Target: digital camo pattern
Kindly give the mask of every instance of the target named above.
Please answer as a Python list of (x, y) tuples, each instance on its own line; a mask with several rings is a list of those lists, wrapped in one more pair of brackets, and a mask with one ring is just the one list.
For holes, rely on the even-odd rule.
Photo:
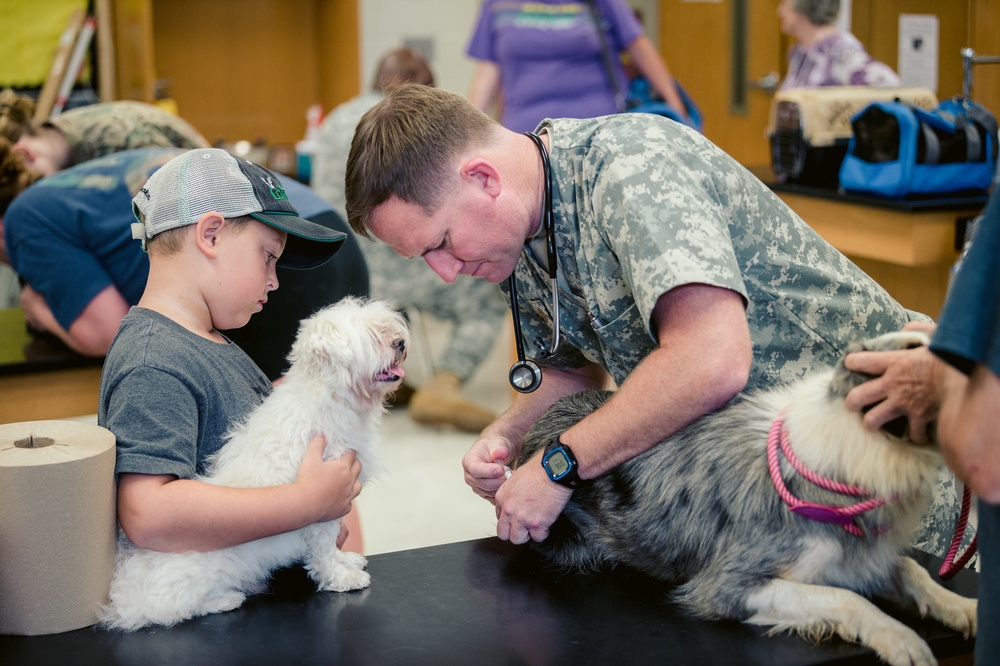
[[(656, 344), (648, 324), (658, 296), (684, 284), (701, 283), (735, 290), (745, 298), (754, 358), (746, 390), (768, 387), (804, 376), (809, 370), (833, 366), (851, 342), (898, 330), (911, 319), (928, 319), (901, 307), (875, 282), (819, 236), (760, 181), (701, 135), (675, 122), (648, 114), (623, 114), (596, 119), (544, 121), (540, 127), (549, 131), (557, 253), (560, 273), (561, 349), (542, 364), (569, 369), (593, 362), (605, 367), (619, 385)], [(523, 335), (528, 351), (536, 339), (548, 341), (551, 328), (549, 275), (533, 259), (523, 258), (516, 269)], [(954, 488), (939, 483), (939, 494), (921, 539), (936, 551), (941, 540), (950, 538), (958, 508)]]
[[(452, 324), (451, 335), (445, 347), (434, 363), (436, 369), (453, 373), (463, 381), (468, 379), (491, 351), (509, 315), (500, 291), (494, 284), (462, 275), (452, 284), (447, 284), (421, 259), (405, 259), (379, 240), (372, 241), (358, 237), (369, 271), (371, 297), (386, 300), (399, 309), (413, 308)], [(368, 93), (354, 98), (332, 110), (321, 126), (313, 159), (313, 175), (311, 184), (317, 193), (333, 205), (336, 212), (346, 219), (344, 183), (347, 159), (355, 128), (362, 115), (383, 97), (376, 93)]]
[[(589, 360), (605, 366), (619, 384), (656, 345), (648, 324), (658, 296), (684, 284), (701, 283), (735, 290), (745, 298), (755, 360), (747, 388), (753, 389), (801, 377), (811, 368), (834, 365), (850, 342), (898, 330), (912, 318), (925, 318), (900, 306), (876, 283), (820, 237), (760, 181), (699, 134), (679, 124), (651, 114), (622, 114), (598, 119), (546, 121), (543, 125), (552, 135), (551, 157), (557, 252), (561, 276), (561, 329), (566, 345), (547, 365), (576, 368)], [(549, 337), (550, 293), (547, 274), (534, 262), (523, 258), (516, 269), (526, 341)]]
[(60, 130), (70, 145), (72, 163), (74, 164), (105, 155), (130, 149), (146, 147), (175, 147), (189, 149), (210, 147), (204, 137), (186, 121), (151, 104), (128, 101), (117, 101), (75, 108), (51, 119), (48, 123)]

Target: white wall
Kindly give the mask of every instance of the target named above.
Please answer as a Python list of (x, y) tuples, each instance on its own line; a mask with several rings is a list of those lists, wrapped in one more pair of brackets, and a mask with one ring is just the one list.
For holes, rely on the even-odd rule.
[(383, 52), (406, 45), (419, 48), (421, 43), (430, 45), (430, 64), (439, 87), (463, 94), (467, 92), (474, 64), (464, 53), (478, 13), (479, 3), (474, 0), (361, 0), (359, 7), (359, 29), (361, 56), (361, 88), (366, 91), (370, 86), (376, 65)]
[[(463, 94), (467, 92), (473, 69), (473, 61), (464, 54), (478, 14), (480, 3), (475, 0), (361, 0), (359, 7), (359, 36), (361, 55), (360, 87), (366, 91), (371, 83), (378, 60), (384, 52), (405, 45), (417, 48), (426, 54), (420, 47), (424, 43), (430, 47), (430, 64), (439, 87)], [(643, 11), (648, 34), (655, 44), (657, 37), (658, 0), (631, 0), (631, 4)]]

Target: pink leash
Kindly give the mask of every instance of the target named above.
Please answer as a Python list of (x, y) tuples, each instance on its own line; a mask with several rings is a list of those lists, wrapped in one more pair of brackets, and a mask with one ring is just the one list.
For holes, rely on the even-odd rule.
[(959, 518), (950, 547), (938, 574), (942, 580), (950, 579), (965, 566), (977, 550), (978, 533), (973, 538), (964, 554), (956, 561), (955, 559), (967, 529), (968, 519), (971, 506), (971, 492), (966, 485), (963, 489), (963, 495)]
[[(772, 424), (769, 434), (767, 449), (767, 458), (770, 475), (777, 491), (792, 512), (812, 520), (841, 524), (847, 532), (862, 537), (862, 532), (853, 521), (856, 516), (885, 504), (888, 500), (881, 498), (873, 498), (844, 507), (817, 504), (798, 499), (791, 494), (781, 476), (778, 455), (779, 449), (796, 471), (812, 484), (830, 491), (852, 496), (868, 496), (874, 493), (857, 487), (828, 479), (817, 474), (805, 467), (793, 452), (784, 425), (784, 410)], [(965, 486), (958, 523), (948, 552), (938, 574), (941, 579), (946, 580), (952, 577), (965, 566), (977, 550), (978, 535), (974, 536), (965, 553), (956, 562), (956, 557), (968, 525), (968, 518), (971, 506), (971, 491)], [(874, 535), (883, 533), (889, 528), (880, 528)]]
[[(781, 476), (778, 457), (779, 447), (781, 452), (799, 474), (814, 485), (829, 491), (856, 497), (873, 495), (873, 493), (855, 486), (832, 480), (817, 474), (805, 467), (792, 451), (784, 425), (785, 415), (783, 411), (772, 424), (769, 434), (767, 449), (767, 460), (771, 477), (777, 491), (793, 513), (815, 521), (839, 523), (848, 532), (857, 536), (863, 536), (863, 531), (853, 522), (856, 516), (884, 505), (888, 500), (879, 497), (867, 499), (849, 506), (822, 505), (798, 499), (791, 494)], [(881, 534), (889, 528), (880, 528), (875, 534)]]

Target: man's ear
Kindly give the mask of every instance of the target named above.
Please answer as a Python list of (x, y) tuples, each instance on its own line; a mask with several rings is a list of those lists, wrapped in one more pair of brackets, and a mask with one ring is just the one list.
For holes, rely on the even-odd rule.
[(499, 172), (495, 166), (487, 160), (482, 158), (475, 157), (470, 159), (463, 164), (461, 173), (463, 180), (470, 180), (477, 184), (486, 193), (493, 198), (498, 197), (501, 191), (501, 182)]
[(200, 251), (206, 256), (210, 258), (215, 258), (217, 251), (217, 242), (221, 231), (226, 224), (225, 218), (218, 212), (210, 211), (201, 215), (195, 225), (195, 232), (196, 244)]

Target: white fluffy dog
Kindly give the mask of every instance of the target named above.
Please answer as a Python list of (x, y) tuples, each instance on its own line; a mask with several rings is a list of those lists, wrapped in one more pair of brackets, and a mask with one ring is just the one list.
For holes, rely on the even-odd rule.
[[(312, 437), (321, 432), (326, 438), (325, 459), (332, 459), (353, 448), (362, 464), (361, 482), (366, 483), (382, 466), (377, 430), (384, 412), (384, 398), (404, 374), (400, 366), (406, 355), (407, 331), (404, 319), (384, 303), (347, 298), (303, 320), (289, 356), (291, 368), (266, 400), (229, 434), (227, 442), (211, 462), (211, 472), (200, 480), (219, 485), (239, 487), (261, 487), (294, 482)], [(100, 624), (105, 627), (132, 630), (149, 625), (170, 625), (194, 617), (238, 608), (249, 594), (262, 590), (273, 569), (301, 561), (321, 591), (345, 591), (366, 588), (371, 582), (363, 555), (342, 552), (335, 546), (342, 522), (336, 520), (212, 552), (164, 553), (137, 548), (121, 532), (108, 604), (102, 609)]]

